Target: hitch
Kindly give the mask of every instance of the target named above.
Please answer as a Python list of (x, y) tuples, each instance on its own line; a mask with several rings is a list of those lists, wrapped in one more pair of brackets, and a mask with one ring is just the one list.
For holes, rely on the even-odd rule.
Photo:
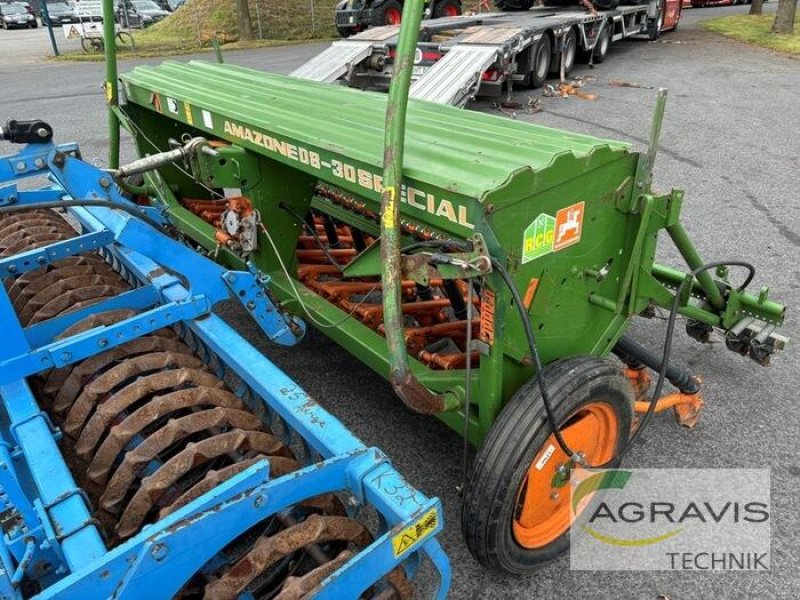
[(45, 122), (40, 120), (21, 121), (9, 120), (5, 126), (0, 126), (0, 140), (4, 140), (16, 144), (43, 144), (51, 142), (53, 138), (53, 130), (51, 126)]

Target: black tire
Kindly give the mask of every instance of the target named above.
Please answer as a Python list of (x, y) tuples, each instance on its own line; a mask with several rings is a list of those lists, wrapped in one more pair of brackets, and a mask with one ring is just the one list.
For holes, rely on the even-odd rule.
[(552, 41), (549, 35), (544, 34), (534, 49), (530, 73), (527, 81), (530, 88), (541, 88), (547, 79), (550, 69), (550, 65), (552, 58)]
[(543, 6), (548, 7), (563, 7), (572, 5), (577, 4), (577, 0), (543, 0)]
[(529, 10), (534, 4), (534, 0), (494, 0), (495, 7), (501, 11), (508, 12), (517, 12)]
[(561, 67), (562, 53), (565, 58), (564, 77), (568, 77), (572, 70), (576, 62), (578, 50), (578, 40), (576, 30), (573, 28), (564, 36), (562, 44), (562, 50), (558, 53), (555, 61), (550, 67), (552, 73), (560, 75)]
[(434, 6), (432, 14), (432, 18), (442, 18), (461, 15), (463, 12), (462, 4), (460, 0), (439, 0)]
[(663, 8), (659, 8), (656, 18), (648, 21), (646, 33), (647, 37), (650, 41), (656, 41), (660, 36), (664, 18)]
[[(462, 530), (468, 547), (477, 560), (484, 566), (513, 574), (525, 574), (560, 555), (568, 547), (569, 528), (545, 546), (531, 549), (523, 547), (516, 539), (513, 527), (517, 510), (519, 492), (527, 481), (528, 471), (551, 435), (537, 383), (532, 380), (520, 388), (498, 417), (475, 458), (468, 482), (462, 510)], [(607, 360), (593, 357), (577, 357), (559, 361), (545, 367), (544, 374), (556, 418), (562, 426), (569, 418), (590, 405), (602, 406), (616, 417), (616, 434), (605, 441), (613, 444), (613, 456), (617, 455), (627, 442), (633, 415), (633, 394), (630, 385), (617, 365)], [(557, 468), (557, 458), (545, 466), (545, 477)], [(564, 457), (558, 450), (550, 456)], [(614, 459), (611, 466), (617, 466), (618, 461)]]
[(353, 29), (348, 27), (348, 28), (337, 26), (336, 28), (338, 35), (342, 38), (347, 38), (355, 33)]
[(397, 13), (402, 14), (403, 7), (398, 0), (388, 0), (376, 8), (373, 8), (370, 17), (370, 26), (382, 26), (392, 24), (392, 16)]
[(593, 0), (592, 2), (594, 7), (599, 10), (613, 10), (619, 7), (621, 0)]
[(593, 51), (581, 51), (581, 59), (585, 62), (591, 62), (593, 64), (600, 64), (604, 62), (607, 56), (611, 42), (611, 29), (612, 25), (610, 22), (606, 22), (603, 27), (595, 44)]

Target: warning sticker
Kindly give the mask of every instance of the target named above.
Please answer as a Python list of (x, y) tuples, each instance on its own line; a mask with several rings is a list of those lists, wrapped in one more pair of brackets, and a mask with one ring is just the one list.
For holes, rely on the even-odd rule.
[(562, 250), (579, 242), (581, 238), (585, 205), (583, 201), (557, 211), (556, 217), (542, 213), (525, 229), (523, 243), (522, 264), (526, 263), (548, 254)]
[(432, 534), (437, 528), (439, 521), (438, 512), (436, 508), (432, 508), (418, 521), (414, 524), (404, 529), (392, 538), (392, 545), (395, 559)]
[(174, 99), (169, 97), (166, 98), (167, 103), (167, 107), (169, 111), (176, 115), (179, 114), (178, 102)]
[(184, 103), (184, 111), (186, 119), (189, 125), (194, 125), (192, 111), (191, 107), (188, 103)]
[(214, 128), (214, 123), (212, 114), (206, 110), (202, 110), (202, 117), (205, 128), (212, 129)]

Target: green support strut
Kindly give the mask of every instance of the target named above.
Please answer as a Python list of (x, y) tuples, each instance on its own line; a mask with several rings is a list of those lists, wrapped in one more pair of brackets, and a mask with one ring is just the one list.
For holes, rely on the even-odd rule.
[(102, 4), (104, 39), (104, 48), (106, 72), (104, 85), (106, 101), (108, 108), (109, 146), (109, 168), (114, 169), (119, 168), (120, 150), (120, 122), (119, 117), (115, 109), (118, 105), (118, 75), (116, 45), (116, 25), (114, 17), (114, 0), (103, 0)]
[(388, 349), (390, 380), (395, 391), (407, 406), (413, 410), (425, 414), (442, 413), (448, 407), (445, 398), (434, 394), (419, 382), (409, 370), (402, 316), (400, 236), (399, 226), (400, 200), (402, 189), (406, 117), (414, 60), (424, 8), (426, 0), (407, 0), (404, 5), (394, 72), (390, 88), (386, 113), (383, 185), (381, 208), (381, 272), (385, 333)]

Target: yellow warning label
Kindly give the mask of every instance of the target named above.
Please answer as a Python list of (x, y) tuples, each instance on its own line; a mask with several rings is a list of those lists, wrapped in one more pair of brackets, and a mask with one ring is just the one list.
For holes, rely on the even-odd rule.
[(404, 529), (392, 538), (392, 542), (394, 557), (398, 557), (429, 536), (435, 531), (439, 523), (438, 512), (436, 508), (432, 508), (418, 521), (414, 524)]
[(393, 228), (395, 222), (394, 213), (396, 198), (396, 187), (386, 187), (384, 190), (389, 198), (383, 216), (383, 224), (388, 229)]
[(193, 120), (191, 107), (188, 103), (184, 103), (184, 107), (186, 119), (189, 125), (193, 125)]
[(112, 83), (106, 82), (105, 81), (104, 88), (106, 99), (107, 104), (111, 104), (114, 98), (113, 97), (113, 88), (111, 84)]

